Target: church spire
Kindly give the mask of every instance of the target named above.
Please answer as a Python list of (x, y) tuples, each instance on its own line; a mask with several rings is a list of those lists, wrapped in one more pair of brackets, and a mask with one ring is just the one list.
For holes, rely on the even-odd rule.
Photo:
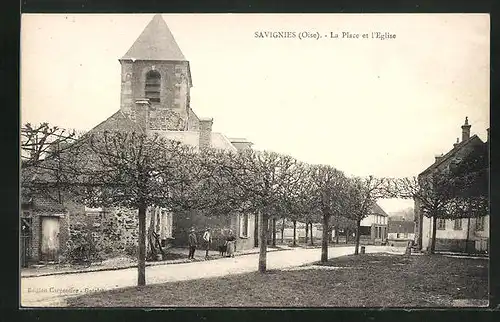
[(184, 56), (166, 23), (160, 14), (156, 14), (146, 27), (128, 51), (122, 58), (122, 60), (150, 60), (173, 61), (186, 61)]

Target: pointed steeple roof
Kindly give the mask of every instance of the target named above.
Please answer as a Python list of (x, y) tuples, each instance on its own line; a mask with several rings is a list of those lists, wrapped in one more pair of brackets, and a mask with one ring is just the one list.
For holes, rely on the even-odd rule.
[(179, 61), (186, 61), (184, 56), (166, 23), (160, 14), (156, 14), (140, 35), (132, 46), (122, 58), (122, 59), (145, 60), (156, 60)]

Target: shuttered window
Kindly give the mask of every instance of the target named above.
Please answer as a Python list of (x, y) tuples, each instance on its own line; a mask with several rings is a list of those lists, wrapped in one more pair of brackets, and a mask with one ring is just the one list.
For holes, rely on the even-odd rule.
[(145, 88), (145, 97), (149, 99), (151, 103), (159, 103), (160, 101), (161, 80), (161, 76), (159, 72), (155, 70), (152, 70), (147, 73), (146, 77)]

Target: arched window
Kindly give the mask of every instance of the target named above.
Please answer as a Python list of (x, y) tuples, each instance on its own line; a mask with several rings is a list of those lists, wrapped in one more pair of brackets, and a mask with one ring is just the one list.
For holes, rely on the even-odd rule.
[(159, 103), (160, 101), (161, 76), (159, 72), (155, 70), (151, 70), (146, 74), (145, 91), (145, 97), (149, 99), (151, 103)]

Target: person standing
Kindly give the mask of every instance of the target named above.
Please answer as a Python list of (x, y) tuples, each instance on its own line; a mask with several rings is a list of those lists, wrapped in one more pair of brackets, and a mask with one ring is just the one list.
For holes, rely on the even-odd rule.
[(227, 257), (234, 257), (235, 247), (236, 239), (234, 235), (232, 230), (229, 230), (229, 234), (226, 239), (227, 251)]
[(191, 228), (190, 233), (188, 237), (189, 251), (188, 259), (194, 259), (194, 255), (196, 248), (197, 244), (197, 240), (194, 228)]
[(211, 232), (210, 228), (206, 228), (205, 233), (204, 231), (203, 239), (205, 243), (206, 249), (206, 254), (205, 259), (208, 259), (209, 251), (212, 240)]

